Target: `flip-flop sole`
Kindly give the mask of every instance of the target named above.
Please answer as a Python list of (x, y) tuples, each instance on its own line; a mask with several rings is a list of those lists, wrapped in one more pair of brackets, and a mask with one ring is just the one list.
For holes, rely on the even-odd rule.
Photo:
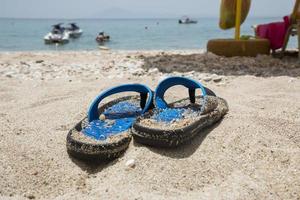
[[(165, 147), (175, 147), (180, 145), (189, 141), (197, 135), (201, 133), (204, 129), (216, 123), (221, 120), (224, 115), (228, 112), (228, 107), (227, 103), (223, 98), (215, 97), (209, 96), (208, 101), (212, 100), (217, 101), (217, 107), (211, 111), (197, 117), (190, 123), (188, 125), (173, 129), (163, 127), (159, 128), (159, 126), (150, 127), (146, 124), (143, 124), (143, 119), (149, 118), (153, 114), (149, 113), (142, 117), (138, 117), (136, 121), (131, 129), (131, 132), (135, 140), (140, 143), (152, 146)], [(175, 104), (188, 101), (190, 100), (188, 98), (173, 103), (168, 106), (173, 107), (171, 106)], [(201, 97), (197, 97), (198, 100)], [(211, 102), (207, 102), (208, 104)]]
[[(87, 116), (78, 123), (68, 132), (66, 145), (67, 151), (71, 156), (81, 160), (98, 161), (107, 160), (111, 160), (116, 158), (122, 155), (128, 147), (132, 137), (129, 129), (126, 131), (110, 137), (104, 141), (99, 141), (91, 139), (87, 142), (77, 138), (78, 134), (86, 137), (81, 131), (88, 125), (88, 121)], [(123, 101), (139, 101), (137, 96), (128, 96), (126, 97), (118, 98), (103, 105), (99, 109), (99, 113), (102, 113), (105, 109)]]

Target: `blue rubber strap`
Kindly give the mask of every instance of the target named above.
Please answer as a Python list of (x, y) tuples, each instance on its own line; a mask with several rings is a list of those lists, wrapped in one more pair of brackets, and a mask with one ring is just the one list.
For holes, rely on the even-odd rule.
[(189, 89), (190, 98), (192, 102), (195, 101), (195, 89), (200, 88), (204, 97), (206, 96), (206, 91), (204, 87), (198, 82), (194, 80), (188, 78), (182, 77), (169, 77), (171, 78), (167, 78), (161, 82), (160, 83), (157, 87), (155, 93), (155, 103), (156, 107), (161, 109), (165, 109), (169, 106), (168, 105), (164, 99), (164, 95), (167, 90), (171, 87), (176, 85), (180, 85), (184, 86)]
[(145, 113), (149, 108), (151, 106), (153, 95), (152, 91), (147, 86), (140, 84), (125, 84), (123, 85), (117, 86), (105, 91), (102, 93), (97, 97), (95, 99), (91, 105), (90, 106), (88, 112), (88, 121), (91, 122), (95, 120), (99, 119), (98, 106), (101, 101), (105, 98), (114, 94), (120, 93), (123, 92), (137, 92), (141, 94), (141, 97), (146, 95), (149, 94), (148, 99), (144, 106), (142, 111), (141, 114)]

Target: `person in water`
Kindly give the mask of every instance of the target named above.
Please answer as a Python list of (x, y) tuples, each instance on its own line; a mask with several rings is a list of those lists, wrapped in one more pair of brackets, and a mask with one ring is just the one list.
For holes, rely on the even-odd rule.
[(110, 36), (104, 34), (104, 32), (99, 32), (99, 33), (96, 39), (97, 41), (102, 42), (106, 41), (110, 39)]

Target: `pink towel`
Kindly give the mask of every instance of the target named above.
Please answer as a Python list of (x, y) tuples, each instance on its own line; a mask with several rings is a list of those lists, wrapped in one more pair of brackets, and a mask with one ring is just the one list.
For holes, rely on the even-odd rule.
[(285, 16), (283, 22), (277, 22), (266, 24), (259, 25), (257, 28), (257, 34), (259, 37), (269, 39), (271, 47), (272, 51), (273, 50), (279, 49), (283, 47), (284, 39), (290, 24), (290, 21), (288, 16)]

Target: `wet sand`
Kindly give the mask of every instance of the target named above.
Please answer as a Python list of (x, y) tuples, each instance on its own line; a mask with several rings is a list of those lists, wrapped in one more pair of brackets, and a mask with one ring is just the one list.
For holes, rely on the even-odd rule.
[[(174, 51), (170, 52), (152, 51), (143, 51), (137, 52), (117, 51), (98, 52), (32, 52), (0, 53), (0, 199), (158, 199), (300, 199), (300, 64), (294, 58), (281, 60), (263, 56), (256, 58), (223, 58), (197, 51)], [(67, 132), (80, 120), (84, 117), (89, 105), (95, 96), (104, 89), (124, 83), (145, 83), (153, 89), (160, 80), (171, 75), (180, 75), (195, 78), (227, 100), (230, 110), (222, 122), (207, 130), (191, 142), (176, 149), (160, 149), (144, 146), (132, 141), (129, 148), (123, 156), (112, 162), (95, 165), (81, 162), (68, 157), (65, 144)], [(187, 97), (188, 92), (181, 87), (176, 87), (167, 92), (169, 102)], [(125, 162), (135, 159), (135, 167), (128, 169)]]

